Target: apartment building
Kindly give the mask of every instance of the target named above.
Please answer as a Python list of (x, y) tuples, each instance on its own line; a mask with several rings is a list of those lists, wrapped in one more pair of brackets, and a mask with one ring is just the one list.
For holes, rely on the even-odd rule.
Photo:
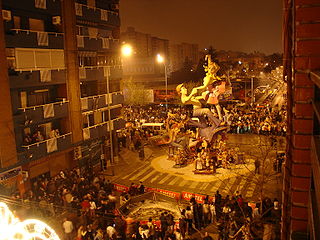
[(13, 185), (18, 178), (18, 184), (22, 191), (29, 187), (30, 182), (42, 175), (53, 176), (63, 169), (78, 166), (82, 168), (93, 166), (100, 169), (110, 166), (117, 153), (115, 131), (124, 127), (124, 121), (120, 116), (123, 100), (123, 96), (120, 91), (120, 81), (122, 77), (122, 70), (119, 47), (120, 27), (118, 0), (1, 0), (0, 4), (2, 11), (0, 34), (1, 105), (0, 110), (2, 118), (0, 129), (0, 181), (6, 184)]

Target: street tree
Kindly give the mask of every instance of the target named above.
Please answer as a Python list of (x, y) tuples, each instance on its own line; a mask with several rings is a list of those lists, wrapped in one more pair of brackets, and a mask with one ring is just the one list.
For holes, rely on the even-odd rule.
[(152, 100), (152, 96), (150, 96), (150, 92), (146, 89), (145, 88), (143, 84), (135, 82), (132, 77), (126, 80), (125, 79), (125, 84), (123, 84), (123, 88), (124, 98), (125, 104), (130, 105), (145, 105), (151, 102)]

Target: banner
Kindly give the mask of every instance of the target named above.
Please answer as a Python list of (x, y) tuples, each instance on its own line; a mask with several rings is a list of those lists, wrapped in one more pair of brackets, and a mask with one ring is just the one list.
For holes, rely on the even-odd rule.
[(22, 168), (20, 167), (18, 167), (4, 172), (2, 173), (0, 173), (0, 182), (2, 183), (8, 180), (17, 176), (22, 173)]
[(156, 188), (158, 189), (155, 189), (155, 193), (156, 192), (163, 195), (171, 198), (178, 199), (180, 198), (180, 193), (175, 192), (161, 189)]
[(129, 188), (126, 186), (118, 184), (113, 184), (114, 190), (118, 192), (128, 192)]
[[(205, 200), (206, 195), (197, 194), (186, 192), (182, 192), (182, 194), (181, 198), (188, 201), (193, 197), (195, 198), (196, 202), (200, 203), (204, 203), (204, 198)], [(210, 196), (212, 197), (209, 197), (209, 201), (214, 201), (214, 197)]]

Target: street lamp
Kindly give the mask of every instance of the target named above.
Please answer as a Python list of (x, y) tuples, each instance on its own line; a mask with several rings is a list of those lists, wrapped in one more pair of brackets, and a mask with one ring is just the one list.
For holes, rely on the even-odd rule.
[(131, 56), (133, 51), (132, 46), (128, 44), (124, 44), (121, 48), (121, 50), (122, 56), (127, 57)]
[(168, 104), (167, 100), (168, 92), (168, 83), (167, 70), (167, 66), (166, 66), (164, 57), (160, 54), (157, 54), (157, 62), (161, 64), (162, 62), (164, 66), (165, 76), (165, 95), (166, 109), (166, 113), (168, 110)]

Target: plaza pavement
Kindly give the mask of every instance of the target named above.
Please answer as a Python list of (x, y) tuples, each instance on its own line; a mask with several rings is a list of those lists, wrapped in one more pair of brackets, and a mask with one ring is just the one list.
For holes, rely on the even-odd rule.
[[(252, 152), (256, 148), (258, 137), (253, 135), (228, 135), (228, 144), (231, 146), (238, 146), (244, 153), (245, 164), (230, 165), (230, 169), (219, 168), (215, 174), (209, 175), (193, 174), (194, 167), (193, 164), (180, 168), (174, 168), (174, 161), (168, 160), (167, 147), (159, 147), (145, 146), (145, 160), (139, 160), (138, 153), (126, 149), (122, 149), (118, 159), (113, 167), (114, 176), (107, 177), (114, 183), (129, 187), (131, 183), (137, 184), (141, 181), (147, 187), (158, 188), (179, 193), (186, 192), (196, 194), (213, 196), (218, 189), (223, 196), (235, 194), (236, 190), (240, 192), (246, 201), (258, 201), (260, 196), (262, 181), (263, 183), (263, 195), (272, 198), (281, 198), (281, 174), (274, 173), (264, 181), (261, 180), (263, 175), (254, 174), (254, 158)], [(266, 162), (266, 169), (272, 169), (272, 159)], [(269, 158), (273, 158), (275, 154), (271, 154)], [(111, 167), (106, 171), (110, 173)]]

